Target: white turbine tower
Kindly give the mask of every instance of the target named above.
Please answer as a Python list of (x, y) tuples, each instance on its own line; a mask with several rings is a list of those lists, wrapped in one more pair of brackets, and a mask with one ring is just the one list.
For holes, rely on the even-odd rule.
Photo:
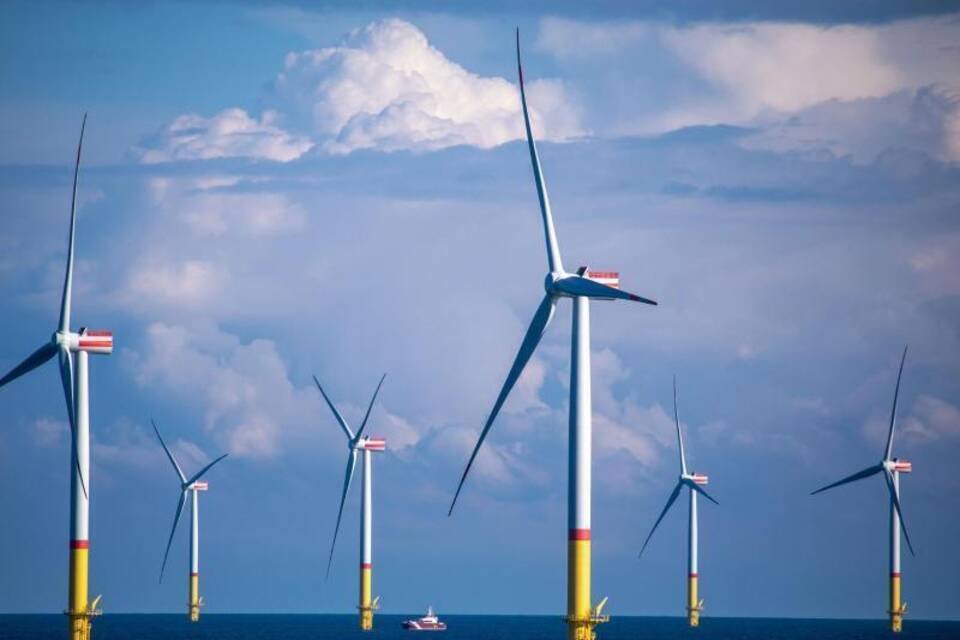
[(95, 598), (91, 604), (88, 600), (89, 534), (89, 455), (90, 435), (88, 353), (111, 354), (113, 349), (113, 334), (108, 331), (95, 331), (82, 328), (76, 333), (70, 329), (78, 183), (79, 169), (86, 118), (84, 114), (77, 151), (73, 184), (66, 270), (62, 294), (59, 323), (49, 342), (41, 346), (0, 380), (0, 388), (58, 355), (60, 376), (71, 430), (71, 513), (68, 606), (65, 612), (69, 619), (71, 640), (86, 640), (90, 637), (92, 617), (100, 613), (97, 607), (101, 597)]
[(367, 631), (373, 629), (373, 613), (378, 607), (379, 597), (372, 600), (372, 452), (384, 452), (387, 442), (381, 438), (362, 436), (378, 393), (387, 374), (384, 374), (378, 384), (369, 404), (362, 422), (356, 434), (353, 433), (343, 417), (325, 392), (315, 376), (314, 381), (347, 438), (349, 452), (340, 503), (325, 576), (328, 578), (345, 501), (351, 482), (359, 451), (363, 457), (361, 490), (362, 498), (361, 506), (360, 583), (359, 599), (360, 625), (361, 629)]
[(208, 464), (188, 480), (175, 458), (165, 443), (157, 427), (156, 423), (151, 420), (152, 425), (159, 440), (178, 477), (180, 484), (180, 494), (175, 516), (166, 548), (160, 574), (159, 581), (162, 582), (165, 567), (172, 542), (188, 493), (191, 497), (191, 540), (189, 554), (188, 607), (188, 616), (193, 623), (198, 621), (203, 600), (199, 593), (199, 543), (198, 496), (199, 491), (208, 491), (208, 483), (199, 481), (201, 477), (216, 464), (229, 454), (224, 454)]
[(645, 540), (640, 552), (641, 557), (657, 527), (678, 497), (684, 486), (689, 489), (688, 555), (688, 596), (687, 600), (688, 622), (691, 627), (698, 626), (703, 603), (698, 597), (698, 526), (697, 493), (701, 494), (714, 503), (718, 504), (716, 500), (706, 493), (702, 486), (708, 484), (708, 476), (701, 474), (688, 472), (685, 457), (685, 450), (678, 415), (676, 378), (674, 377), (673, 388), (674, 410), (680, 458), (680, 476), (666, 504)]
[(589, 300), (629, 300), (655, 305), (654, 301), (620, 290), (618, 273), (592, 272), (582, 266), (574, 275), (564, 270), (558, 245), (548, 196), (533, 135), (526, 101), (517, 31), (517, 59), (521, 101), (528, 146), (542, 215), (549, 272), (544, 280), (545, 294), (524, 337), (521, 346), (461, 477), (448, 514), (452, 513), (456, 501), (479, 450), (503, 404), (543, 336), (560, 298), (571, 298), (573, 302), (569, 438), (568, 511), (568, 637), (572, 640), (592, 640), (595, 625), (607, 619), (599, 614), (606, 600), (593, 608), (590, 594), (591, 412)]
[(892, 451), (899, 391), (907, 350), (905, 346), (900, 363), (890, 417), (888, 434), (883, 457), (879, 463), (817, 490), (810, 495), (814, 495), (835, 487), (863, 479), (878, 474), (882, 474), (889, 493), (890, 507), (890, 574), (889, 591), (890, 607), (888, 611), (892, 631), (899, 633), (902, 629), (903, 618), (907, 609), (906, 604), (901, 602), (900, 539), (901, 529), (913, 556), (914, 551), (903, 519), (899, 494), (899, 474), (912, 472), (912, 466), (910, 462), (893, 457)]

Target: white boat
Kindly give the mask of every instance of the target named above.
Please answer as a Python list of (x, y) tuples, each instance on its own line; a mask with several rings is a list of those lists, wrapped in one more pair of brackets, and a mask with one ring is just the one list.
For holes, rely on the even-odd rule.
[(432, 607), (428, 607), (427, 615), (417, 619), (407, 620), (402, 623), (402, 628), (407, 630), (418, 631), (441, 631), (447, 628), (446, 623), (440, 621)]

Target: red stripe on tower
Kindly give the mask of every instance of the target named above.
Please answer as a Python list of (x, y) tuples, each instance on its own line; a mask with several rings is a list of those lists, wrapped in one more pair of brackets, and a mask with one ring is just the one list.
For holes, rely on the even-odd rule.
[(585, 540), (589, 541), (591, 538), (590, 529), (569, 529), (569, 540)]
[(372, 563), (361, 563), (361, 569), (372, 569)]
[(89, 540), (70, 540), (70, 549), (89, 549)]

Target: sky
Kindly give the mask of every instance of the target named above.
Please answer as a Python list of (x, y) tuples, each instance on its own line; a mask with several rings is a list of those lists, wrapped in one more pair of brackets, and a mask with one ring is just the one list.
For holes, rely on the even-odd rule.
[[(960, 9), (956, 2), (728, 3), (495, 3), (385, 2), (2, 3), (0, 9), (0, 369), (7, 371), (48, 338), (56, 321), (66, 248), (72, 162), (83, 112), (89, 112), (80, 182), (74, 308), (76, 325), (114, 331), (115, 352), (92, 358), (91, 588), (108, 612), (182, 612), (188, 536), (181, 522), (163, 585), (157, 578), (177, 499), (177, 480), (148, 424), (154, 417), (188, 474), (225, 452), (201, 501), (201, 576), (208, 612), (353, 612), (356, 604), (359, 482), (351, 490), (329, 581), (323, 579), (347, 454), (344, 438), (311, 380), (316, 374), (349, 421), (358, 422), (381, 374), (388, 373), (368, 429), (388, 441), (374, 468), (374, 589), (385, 612), (561, 614), (565, 606), (566, 458), (571, 304), (562, 302), (547, 335), (492, 430), (451, 518), (445, 515), (458, 478), (540, 298), (546, 264), (536, 195), (523, 134), (512, 42), (519, 25), (534, 128), (566, 266), (620, 271), (623, 288), (660, 301), (658, 307), (599, 302), (592, 306), (594, 464), (593, 593), (612, 615), (684, 615), (686, 514), (681, 505), (666, 518), (640, 561), (638, 549), (675, 483), (679, 464), (672, 420), (671, 377), (678, 376), (680, 413), (691, 469), (709, 474), (712, 503), (700, 508), (700, 586), (708, 616), (884, 617), (889, 513), (883, 483), (877, 478), (811, 498), (808, 492), (880, 459), (900, 352), (909, 343), (894, 451), (915, 465), (902, 482), (903, 511), (918, 555), (903, 557), (904, 593), (912, 618), (960, 618), (958, 475), (951, 472), (960, 447)], [(65, 607), (68, 533), (69, 432), (54, 366), (46, 366), (0, 390), (0, 612), (60, 612)]]

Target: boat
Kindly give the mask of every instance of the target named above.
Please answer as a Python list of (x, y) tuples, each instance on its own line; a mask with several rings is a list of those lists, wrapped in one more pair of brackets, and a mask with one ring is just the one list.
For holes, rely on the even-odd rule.
[(447, 628), (446, 623), (440, 621), (432, 607), (428, 607), (426, 615), (420, 618), (416, 619), (407, 620), (402, 623), (402, 628), (406, 630), (417, 631), (441, 631)]

